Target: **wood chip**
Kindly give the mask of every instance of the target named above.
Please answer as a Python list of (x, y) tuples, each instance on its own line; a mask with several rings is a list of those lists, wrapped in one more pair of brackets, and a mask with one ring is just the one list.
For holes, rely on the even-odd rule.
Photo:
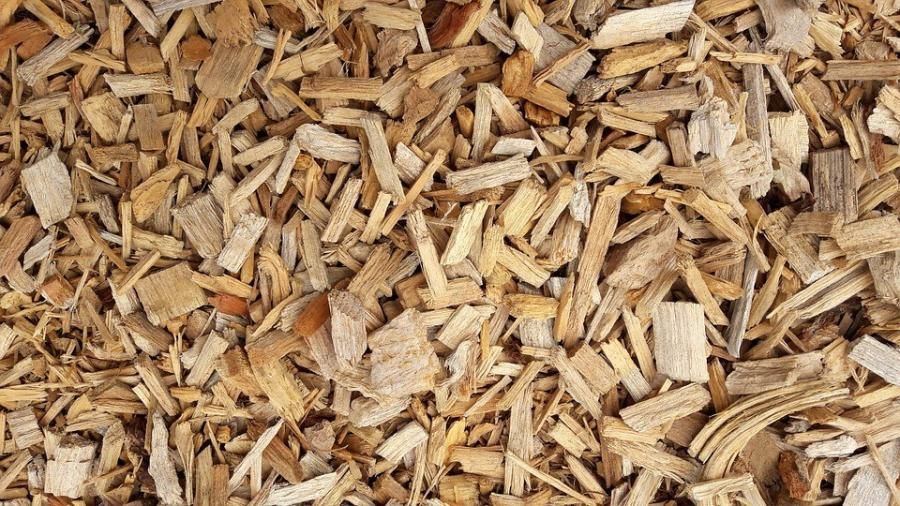
[(591, 40), (593, 47), (597, 49), (607, 49), (623, 46), (637, 42), (642, 42), (663, 37), (668, 33), (680, 31), (685, 24), (694, 7), (694, 0), (680, 0), (663, 5), (628, 11), (623, 10), (615, 13), (606, 20), (597, 32), (592, 35)]
[(643, 432), (698, 411), (702, 409), (710, 400), (709, 392), (699, 384), (694, 383), (688, 386), (666, 392), (652, 398), (643, 400), (620, 411), (621, 419), (632, 429)]
[(142, 278), (136, 282), (135, 287), (138, 297), (149, 319), (153, 324), (157, 325), (170, 319), (187, 313), (206, 304), (206, 299), (204, 293), (191, 279), (191, 270), (187, 264), (181, 263), (164, 270), (158, 271)]
[(96, 444), (78, 435), (65, 436), (56, 445), (53, 458), (46, 463), (44, 489), (45, 493), (72, 498), (79, 498), (83, 496), (86, 483), (91, 476), (91, 470), (96, 449)]
[(894, 359), (900, 354), (900, 351), (894, 346), (882, 343), (872, 336), (867, 335), (861, 337), (852, 343), (849, 358), (878, 375), (891, 384), (897, 385), (900, 381), (900, 371), (897, 370), (897, 363)]
[(71, 179), (68, 171), (63, 163), (59, 159), (57, 153), (53, 152), (48, 154), (37, 162), (23, 169), (21, 173), (23, 187), (30, 197), (41, 220), (41, 225), (46, 228), (69, 217), (74, 203)]
[(253, 248), (263, 233), (269, 221), (268, 219), (248, 212), (238, 222), (217, 258), (217, 264), (230, 272), (236, 272), (240, 270), (246, 260), (253, 252)]
[(531, 170), (524, 157), (514, 157), (503, 161), (488, 163), (472, 168), (453, 172), (447, 176), (448, 186), (460, 194), (464, 195), (518, 181), (528, 178), (531, 174)]
[(706, 382), (709, 378), (705, 364), (707, 355), (703, 308), (700, 304), (680, 303), (660, 303), (653, 314), (654, 341), (655, 345), (654, 354), (657, 359), (657, 369), (673, 380), (700, 382)]
[(0, 303), (0, 498), (7, 503), (218, 505), (531, 504), (888, 504), (897, 500), (900, 286), (900, 59), (900, 2), (893, 0), (622, 0), (426, 2), (183, 0), (58, 2), (18, 0), (0, 4)]

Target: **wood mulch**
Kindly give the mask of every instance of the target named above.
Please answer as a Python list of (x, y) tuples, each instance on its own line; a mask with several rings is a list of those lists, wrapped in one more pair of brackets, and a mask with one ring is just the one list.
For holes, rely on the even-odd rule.
[(699, 504), (892, 506), (900, 504), (900, 86), (900, 0), (120, 0), (0, 0), (0, 448), (0, 505), (388, 505)]

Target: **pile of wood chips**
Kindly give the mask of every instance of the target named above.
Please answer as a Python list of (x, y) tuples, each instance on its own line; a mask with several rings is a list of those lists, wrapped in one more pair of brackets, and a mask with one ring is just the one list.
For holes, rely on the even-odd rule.
[(1, 0), (0, 5), (0, 222), (0, 505), (341, 505), (746, 504), (886, 506), (900, 502), (900, 150), (900, 0), (399, 0)]

